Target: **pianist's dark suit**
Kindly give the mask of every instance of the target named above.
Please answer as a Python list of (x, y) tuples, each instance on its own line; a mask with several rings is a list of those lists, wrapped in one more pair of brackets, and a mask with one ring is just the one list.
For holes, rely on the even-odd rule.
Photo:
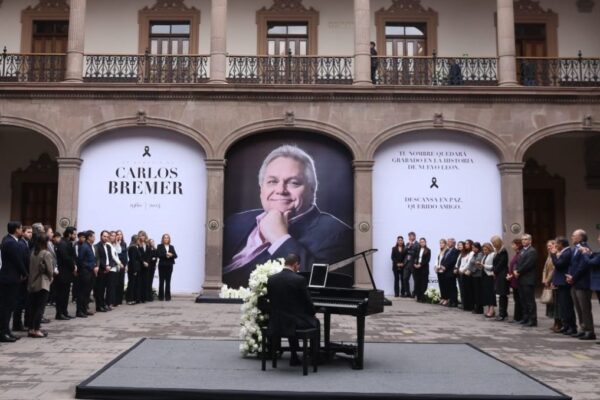
[(267, 284), (267, 296), (271, 306), (269, 320), (269, 328), (279, 336), (285, 337), (294, 336), (296, 329), (300, 329), (315, 328), (319, 327), (319, 322), (315, 315), (315, 310), (307, 285), (306, 279), (300, 275), (295, 273), (289, 269), (285, 268), (282, 271), (269, 277)]
[[(223, 282), (231, 287), (247, 286), (250, 274), (257, 264), (262, 264), (271, 259), (283, 258), (291, 253), (298, 254), (301, 260), (301, 271), (309, 271), (314, 262), (332, 263), (353, 255), (353, 235), (352, 228), (333, 216), (322, 212), (315, 206), (308, 213), (289, 225), (289, 233), (291, 237), (287, 240), (271, 255), (266, 249), (249, 262), (239, 268), (224, 275)], [(236, 214), (227, 220), (224, 230), (224, 266), (229, 265), (233, 257), (245, 247), (249, 236), (257, 225), (257, 216), (264, 212), (261, 208)]]

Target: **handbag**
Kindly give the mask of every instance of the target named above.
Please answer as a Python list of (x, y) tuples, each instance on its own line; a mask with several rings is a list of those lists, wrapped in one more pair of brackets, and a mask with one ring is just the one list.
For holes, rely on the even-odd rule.
[(540, 300), (542, 304), (546, 304), (548, 305), (553, 304), (553, 289), (549, 288), (544, 288), (541, 296)]

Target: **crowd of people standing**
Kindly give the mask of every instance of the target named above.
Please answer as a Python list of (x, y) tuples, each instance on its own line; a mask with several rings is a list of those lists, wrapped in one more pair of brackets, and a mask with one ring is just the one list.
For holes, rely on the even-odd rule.
[[(90, 308), (92, 294), (96, 312), (109, 312), (125, 302), (130, 305), (154, 301), (153, 281), (157, 265), (159, 272), (159, 283), (158, 300), (171, 301), (170, 283), (174, 265), (177, 255), (169, 234), (164, 234), (158, 247), (143, 229), (133, 236), (128, 246), (121, 230), (102, 231), (97, 242), (95, 232), (91, 230), (77, 233), (76, 227), (67, 227), (61, 236), (50, 227), (38, 223), (25, 227), (19, 222), (9, 222), (7, 227), (8, 233), (3, 239), (0, 249), (0, 342), (14, 342), (19, 339), (13, 332), (27, 331), (29, 337), (42, 338), (47, 336), (47, 332), (41, 329), (41, 324), (50, 321), (44, 318), (44, 312), (47, 304), (53, 304), (56, 309), (55, 319), (66, 321), (76, 317), (86, 318), (95, 314)], [(76, 304), (75, 316), (68, 313), (69, 295)]]
[[(509, 318), (508, 307), (511, 292), (514, 305), (512, 322), (528, 327), (535, 327), (538, 323), (538, 317), (535, 293), (537, 278), (538, 253), (532, 245), (532, 235), (525, 234), (511, 242), (511, 258), (500, 236), (494, 236), (487, 242), (482, 244), (471, 240), (457, 241), (453, 238), (439, 240), (440, 250), (436, 260), (431, 262), (431, 252), (424, 237), (417, 241), (415, 232), (409, 232), (407, 241), (399, 235), (391, 253), (395, 297), (413, 297), (420, 302), (426, 302), (425, 294), (431, 265), (437, 275), (442, 306), (455, 307), (499, 321), (505, 321)], [(592, 312), (592, 296), (595, 291), (600, 303), (600, 251), (594, 252), (590, 249), (586, 232), (578, 228), (571, 236), (571, 243), (563, 236), (547, 242), (548, 256), (545, 263), (542, 280), (546, 294), (542, 299), (546, 306), (546, 316), (555, 319), (551, 331), (584, 340), (596, 340)], [(414, 281), (414, 290), (409, 289), (411, 275)]]

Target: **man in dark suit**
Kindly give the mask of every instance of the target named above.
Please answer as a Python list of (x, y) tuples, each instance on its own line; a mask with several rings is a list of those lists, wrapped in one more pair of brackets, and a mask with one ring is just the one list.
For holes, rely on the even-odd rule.
[(457, 289), (456, 276), (454, 273), (454, 268), (460, 253), (456, 247), (456, 242), (454, 238), (450, 238), (447, 240), (448, 248), (441, 261), (441, 265), (444, 269), (442, 273), (448, 296), (448, 307), (458, 307), (458, 293)]
[(109, 232), (105, 230), (101, 232), (100, 241), (95, 246), (99, 269), (94, 286), (94, 297), (97, 312), (105, 312), (113, 310), (106, 302), (107, 293), (110, 293), (114, 289), (110, 286), (114, 283), (109, 278), (110, 270), (117, 264), (113, 258), (109, 242)]
[(562, 327), (560, 332), (567, 335), (577, 334), (577, 329), (575, 317), (573, 300), (571, 294), (571, 285), (567, 282), (566, 275), (568, 272), (572, 257), (572, 250), (567, 239), (563, 237), (557, 237), (555, 246), (551, 251), (551, 258), (555, 268), (552, 277), (552, 285), (556, 287), (557, 301), (556, 305), (559, 309), (559, 314), (561, 317)]
[[(18, 292), (17, 304), (14, 313), (13, 311), (12, 331), (26, 331), (27, 318), (29, 317), (27, 312), (29, 303), (27, 287), (27, 281), (23, 281), (20, 285)], [(31, 226), (23, 226), (22, 231), (22, 235), (19, 239), (19, 243), (21, 246), (23, 253), (24, 267), (28, 270), (29, 266), (31, 241), (33, 232)], [(22, 322), (25, 316), (25, 324)]]
[(18, 298), (18, 292), (22, 281), (25, 280), (28, 274), (28, 269), (24, 264), (24, 255), (22, 247), (19, 241), (22, 234), (22, 223), (15, 221), (8, 223), (7, 228), (8, 234), (3, 238), (0, 250), (2, 265), (0, 268), (0, 342), (14, 342), (19, 339), (11, 333), (10, 326), (10, 319), (15, 309)]
[(535, 293), (536, 271), (538, 256), (536, 249), (531, 245), (532, 241), (532, 237), (528, 234), (524, 234), (521, 239), (523, 246), (519, 260), (513, 273), (518, 280), (519, 290), (523, 311), (523, 318), (520, 323), (525, 326), (530, 327), (537, 326), (537, 310), (535, 300)]
[(85, 233), (85, 241), (79, 246), (78, 255), (78, 269), (79, 283), (77, 305), (77, 312), (76, 317), (85, 318), (89, 315), (94, 315), (88, 311), (88, 304), (91, 291), (94, 284), (95, 277), (98, 273), (99, 269), (94, 247), (95, 235), (93, 231), (90, 230)]
[[(593, 252), (588, 248), (582, 248), (583, 259), (590, 269), (590, 289), (595, 291), (599, 304), (600, 302), (600, 251)], [(597, 239), (597, 240), (600, 245), (600, 234)], [(600, 344), (598, 341), (597, 344)]]
[(572, 293), (573, 297), (573, 301), (582, 332), (571, 335), (582, 340), (596, 340), (591, 304), (592, 291), (590, 287), (590, 266), (585, 260), (583, 256), (583, 249), (589, 249), (587, 242), (587, 234), (583, 229), (578, 229), (573, 232), (572, 236), (573, 248), (572, 246), (573, 254), (566, 278), (568, 283), (573, 285)]
[(418, 241), (416, 240), (416, 236), (415, 232), (409, 232), (408, 237), (408, 242), (406, 246), (406, 255), (404, 264), (403, 277), (402, 275), (403, 282), (402, 287), (405, 288), (405, 293), (401, 293), (401, 297), (415, 297), (414, 285), (411, 293), (410, 286), (410, 278), (414, 271), (415, 260), (418, 255), (420, 247)]
[(224, 259), (223, 282), (232, 287), (247, 286), (249, 276), (257, 264), (261, 264), (271, 259), (283, 258), (290, 253), (298, 254), (301, 260), (301, 271), (308, 271), (314, 262), (331, 263), (353, 255), (353, 233), (350, 227), (330, 214), (321, 212), (316, 205), (317, 181), (314, 163), (311, 157), (302, 150), (294, 146), (285, 145), (273, 150), (265, 159), (259, 173), (260, 197), (262, 208), (236, 214), (227, 220), (224, 229)]
[(55, 279), (56, 297), (56, 315), (55, 319), (60, 320), (68, 320), (72, 318), (68, 313), (68, 301), (71, 284), (73, 281), (76, 268), (76, 259), (75, 250), (73, 243), (77, 237), (77, 233), (75, 227), (67, 227), (63, 233), (62, 239), (56, 246), (56, 253), (58, 268), (58, 274)]
[(300, 268), (300, 259), (298, 255), (291, 253), (285, 259), (285, 266), (282, 271), (269, 277), (267, 283), (267, 297), (270, 304), (269, 327), (278, 337), (287, 337), (289, 341), (291, 354), (290, 365), (301, 365), (297, 355), (298, 341), (294, 336), (297, 329), (319, 328), (319, 321), (315, 316), (315, 309), (307, 285), (306, 279), (297, 273)]

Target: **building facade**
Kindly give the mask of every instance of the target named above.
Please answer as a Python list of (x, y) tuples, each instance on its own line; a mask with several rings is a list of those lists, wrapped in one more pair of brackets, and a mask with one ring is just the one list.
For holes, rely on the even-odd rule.
[[(374, 259), (376, 280), (387, 289), (388, 252), (398, 234), (415, 229), (428, 234), (432, 248), (440, 235), (459, 236), (457, 225), (467, 225), (482, 241), (495, 231), (508, 240), (525, 232), (531, 232), (541, 249), (545, 240), (582, 227), (592, 235), (600, 230), (600, 43), (600, 5), (594, 0), (560, 0), (127, 0), (0, 0), (0, 30), (4, 51), (0, 60), (0, 222), (12, 219), (97, 229), (122, 227), (131, 216), (137, 228), (157, 224), (155, 238), (177, 226), (173, 219), (186, 226), (179, 238), (194, 236), (187, 262), (191, 275), (180, 274), (180, 291), (220, 288), (222, 282), (224, 227), (228, 215), (243, 208), (228, 183), (234, 179), (235, 156), (244, 149), (262, 149), (268, 141), (323, 143), (348, 159), (350, 215), (343, 221), (352, 227), (355, 252), (378, 246), (381, 250)], [(447, 210), (424, 222), (421, 214), (407, 213), (413, 207), (455, 208), (449, 203), (467, 201), (456, 194), (434, 196), (415, 189), (416, 182), (427, 180), (426, 190), (440, 189), (442, 171), (464, 171), (455, 178), (470, 184), (460, 191), (472, 201), (451, 219)], [(178, 176), (187, 172), (184, 193), (194, 192), (182, 203), (176, 202)], [(354, 280), (361, 285), (370, 281), (367, 272), (357, 267)], [(133, 180), (169, 181), (147, 187)], [(389, 175), (392, 165), (412, 165)], [(121, 203), (110, 202), (118, 195), (128, 195)], [(335, 174), (322, 181), (335, 186)], [(109, 171), (114, 180), (98, 174), (100, 170)], [(161, 208), (149, 214), (136, 209)], [(162, 170), (180, 169), (172, 176)], [(398, 208), (398, 220), (389, 217)], [(377, 55), (369, 49), (373, 40)]]

